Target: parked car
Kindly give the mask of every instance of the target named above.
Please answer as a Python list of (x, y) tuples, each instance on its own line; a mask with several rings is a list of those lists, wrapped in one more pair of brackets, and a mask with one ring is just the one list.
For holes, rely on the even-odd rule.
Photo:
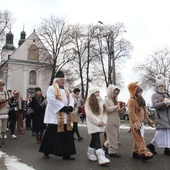
[(156, 112), (155, 108), (151, 107), (150, 107), (148, 111), (148, 113), (150, 117), (154, 117), (155, 116), (155, 112)]
[(121, 114), (119, 114), (121, 120), (127, 120), (125, 121), (129, 120), (128, 110), (127, 107), (126, 107), (124, 112)]
[(147, 110), (148, 110), (149, 117), (154, 117), (155, 115), (156, 110), (155, 109), (153, 106), (147, 106)]

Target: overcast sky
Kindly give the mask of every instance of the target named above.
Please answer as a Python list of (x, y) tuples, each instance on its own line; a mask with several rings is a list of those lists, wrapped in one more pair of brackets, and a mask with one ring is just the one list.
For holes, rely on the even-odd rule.
[[(120, 22), (124, 23), (127, 32), (124, 34), (125, 38), (129, 40), (135, 48), (131, 54), (131, 58), (126, 62), (125, 69), (122, 70), (125, 81), (125, 88), (120, 95), (120, 99), (125, 101), (129, 98), (129, 94), (126, 87), (132, 81), (139, 81), (140, 78), (135, 76), (132, 70), (132, 68), (137, 61), (139, 62), (143, 60), (148, 56), (154, 51), (159, 48), (160, 49), (166, 46), (169, 48), (170, 44), (170, 23), (169, 19), (170, 13), (170, 0), (14, 0), (1, 0), (0, 6), (0, 10), (7, 9), (12, 12), (14, 17), (16, 21), (11, 31), (14, 35), (15, 42), (14, 46), (18, 47), (18, 41), (20, 37), (20, 33), (23, 28), (23, 24), (25, 25), (24, 28), (28, 37), (32, 33), (33, 29), (36, 29), (43, 18), (48, 18), (51, 14), (61, 17), (66, 17), (69, 23), (96, 24), (100, 19), (105, 25)], [(148, 94), (144, 93), (144, 97), (146, 97), (147, 103), (150, 103), (150, 93)]]

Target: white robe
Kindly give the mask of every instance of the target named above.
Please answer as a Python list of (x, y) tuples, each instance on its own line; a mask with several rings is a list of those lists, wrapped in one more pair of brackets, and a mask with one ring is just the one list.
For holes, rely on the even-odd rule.
[(170, 129), (159, 129), (161, 130), (156, 130), (155, 136), (154, 137), (151, 142), (153, 145), (157, 147), (170, 148)]
[[(68, 100), (64, 89), (60, 89), (60, 92), (62, 97), (62, 101), (56, 99), (56, 95), (54, 89), (54, 87), (53, 86), (49, 86), (47, 92), (47, 103), (44, 119), (44, 123), (49, 124), (58, 124), (57, 114), (61, 108), (62, 109), (65, 106), (72, 106), (74, 109), (74, 99), (73, 99), (71, 94), (69, 94), (69, 102), (68, 104)], [(64, 124), (67, 124), (67, 113), (64, 113)]]

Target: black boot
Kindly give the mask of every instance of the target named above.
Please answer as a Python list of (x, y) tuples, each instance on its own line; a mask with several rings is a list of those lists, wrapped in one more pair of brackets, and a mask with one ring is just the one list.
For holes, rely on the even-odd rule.
[(78, 142), (79, 141), (83, 140), (83, 137), (79, 136), (78, 138)]
[(164, 154), (168, 156), (170, 156), (170, 149), (169, 148), (165, 148), (164, 150)]
[(155, 146), (154, 145), (150, 143), (150, 144), (147, 145), (147, 147), (150, 151), (151, 152), (153, 153), (151, 154), (157, 154), (157, 152), (155, 150)]
[(138, 153), (134, 152), (133, 153), (132, 157), (136, 159), (141, 159), (141, 157)]
[(63, 156), (63, 160), (75, 160), (75, 158), (70, 156)]
[(145, 161), (150, 159), (154, 157), (153, 156), (149, 157), (150, 156), (146, 156), (143, 154), (142, 153), (141, 158), (144, 163)]
[(45, 154), (44, 152), (44, 158), (50, 158), (49, 155), (50, 154)]
[(106, 155), (108, 154), (108, 147), (107, 149), (103, 143), (103, 149)]

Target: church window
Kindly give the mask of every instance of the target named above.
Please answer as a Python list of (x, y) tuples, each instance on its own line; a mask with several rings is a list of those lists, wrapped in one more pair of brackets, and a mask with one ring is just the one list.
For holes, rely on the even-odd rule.
[(36, 71), (32, 70), (31, 70), (29, 74), (29, 84), (32, 85), (36, 85)]
[(33, 60), (38, 61), (39, 59), (39, 48), (34, 44), (32, 44), (28, 49), (28, 60)]

